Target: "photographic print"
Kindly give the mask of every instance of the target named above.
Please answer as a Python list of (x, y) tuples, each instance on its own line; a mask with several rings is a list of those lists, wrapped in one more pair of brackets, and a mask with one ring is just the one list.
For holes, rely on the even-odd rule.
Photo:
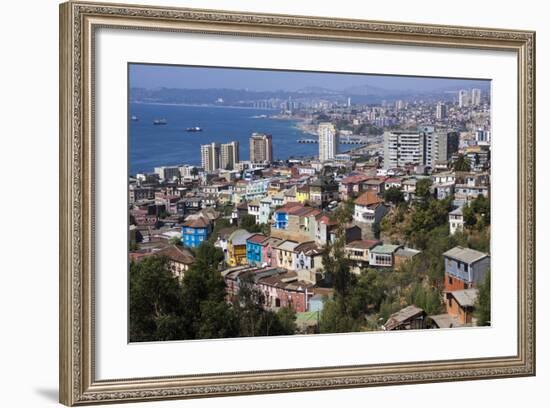
[(165, 65), (130, 63), (128, 67), (128, 98), (129, 342), (134, 342), (381, 331), (463, 328), (491, 325), (490, 282), (491, 81), (487, 80)]

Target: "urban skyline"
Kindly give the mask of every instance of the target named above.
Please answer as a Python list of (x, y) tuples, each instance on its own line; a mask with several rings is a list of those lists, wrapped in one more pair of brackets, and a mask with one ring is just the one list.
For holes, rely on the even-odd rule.
[[(454, 85), (451, 98), (442, 93), (429, 98), (392, 98), (367, 101), (356, 96), (312, 90), (295, 95), (233, 92), (195, 92), (185, 89), (162, 96), (146, 92), (129, 104), (131, 147), (145, 155), (166, 155), (173, 161), (129, 176), (130, 342), (305, 334), (457, 328), (491, 325), (491, 188), (491, 142), (494, 138), (491, 125), (491, 97), (487, 87), (465, 80)], [(209, 69), (193, 79), (206, 88), (219, 84), (218, 69)], [(248, 84), (267, 74), (246, 70)], [(299, 73), (317, 78), (300, 83), (306, 87), (318, 80), (316, 74)], [(424, 78), (427, 93), (436, 83)], [(298, 86), (284, 73), (289, 89)], [(175, 87), (177, 80), (166, 75)]]

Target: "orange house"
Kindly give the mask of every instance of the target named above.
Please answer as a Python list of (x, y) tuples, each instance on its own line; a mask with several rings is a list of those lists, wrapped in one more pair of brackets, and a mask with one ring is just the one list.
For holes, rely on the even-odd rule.
[(478, 289), (467, 289), (452, 291), (446, 293), (446, 310), (448, 314), (456, 318), (464, 325), (472, 323), (473, 312), (478, 295)]

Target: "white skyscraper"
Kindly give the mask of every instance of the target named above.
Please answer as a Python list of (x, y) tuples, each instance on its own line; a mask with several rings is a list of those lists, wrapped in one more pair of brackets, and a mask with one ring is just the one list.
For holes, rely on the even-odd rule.
[(328, 122), (324, 122), (319, 124), (318, 128), (319, 148), (319, 161), (327, 161), (333, 159), (338, 152), (338, 142), (335, 128), (333, 124)]
[(462, 89), (462, 90), (459, 91), (458, 96), (458, 102), (460, 108), (469, 106), (469, 96), (470, 96), (467, 90)]
[(222, 145), (221, 146), (220, 168), (226, 170), (233, 170), (239, 161), (239, 142), (233, 141)]
[(272, 136), (267, 134), (257, 133), (253, 133), (249, 140), (250, 156), (250, 161), (253, 163), (271, 163), (273, 160), (273, 151)]
[(446, 105), (442, 102), (438, 102), (437, 106), (436, 107), (436, 119), (441, 120), (446, 118), (447, 116), (447, 109)]
[(384, 168), (387, 169), (405, 166), (407, 164), (423, 164), (424, 136), (422, 133), (414, 131), (386, 131), (384, 134)]
[(471, 105), (473, 106), (477, 106), (481, 104), (481, 90), (476, 88), (475, 88), (471, 90)]
[(445, 130), (436, 131), (433, 126), (420, 127), (417, 131), (388, 131), (384, 133), (384, 169), (400, 167), (410, 164), (415, 165), (425, 165), (434, 167), (436, 163), (445, 161), (458, 149), (458, 133)]
[(212, 143), (207, 145), (201, 145), (201, 164), (203, 169), (207, 172), (213, 172), (220, 168), (220, 145), (216, 143)]

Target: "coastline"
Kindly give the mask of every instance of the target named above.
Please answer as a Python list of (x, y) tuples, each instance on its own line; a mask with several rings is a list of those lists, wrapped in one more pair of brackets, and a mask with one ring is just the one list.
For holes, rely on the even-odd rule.
[(147, 105), (170, 106), (194, 107), (211, 108), (241, 109), (258, 110), (273, 111), (279, 110), (272, 108), (264, 108), (248, 107), (227, 105), (203, 104), (174, 103), (166, 102), (152, 102), (134, 101), (130, 101), (129, 104)]

